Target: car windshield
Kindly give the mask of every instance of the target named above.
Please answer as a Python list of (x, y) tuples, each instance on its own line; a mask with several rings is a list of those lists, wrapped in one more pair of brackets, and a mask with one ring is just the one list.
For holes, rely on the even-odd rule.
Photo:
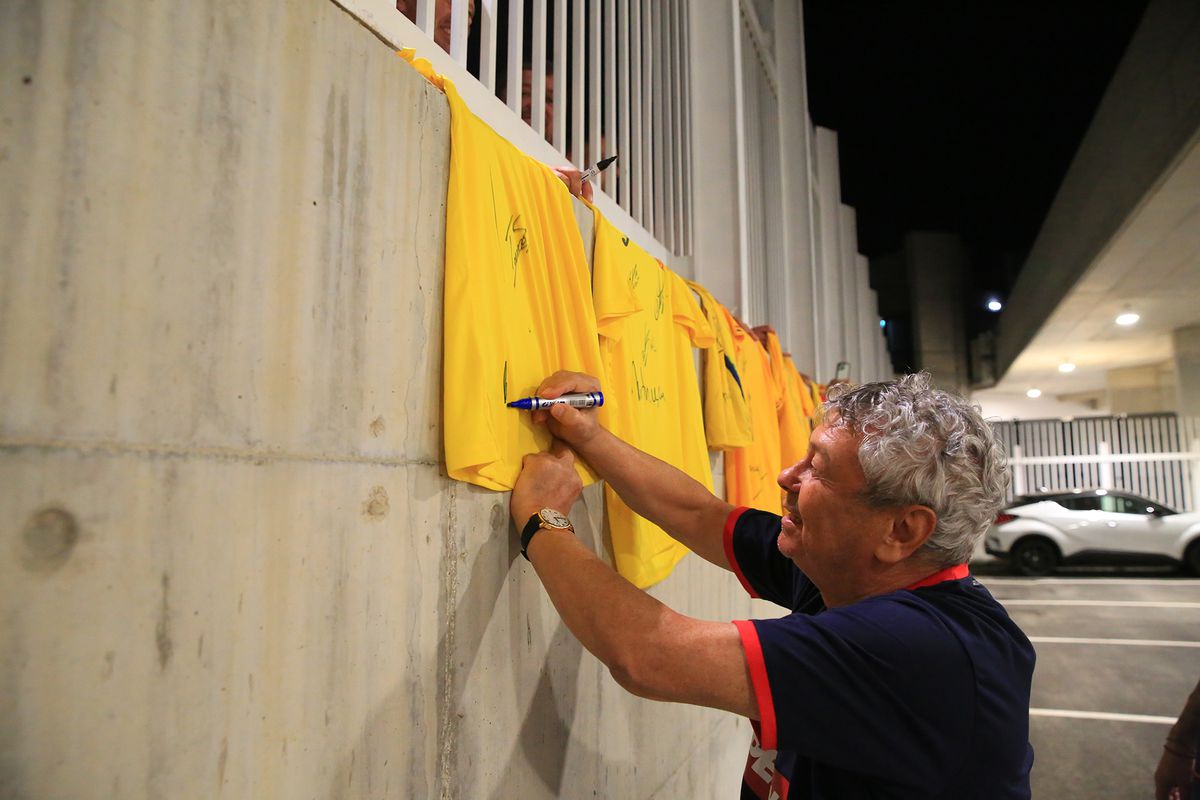
[(1099, 511), (1134, 514), (1152, 514), (1160, 516), (1177, 514), (1173, 509), (1143, 497), (1100, 489), (1066, 491), (1019, 495), (1007, 506), (1006, 510), (1045, 501), (1052, 501), (1066, 509), (1074, 511)]

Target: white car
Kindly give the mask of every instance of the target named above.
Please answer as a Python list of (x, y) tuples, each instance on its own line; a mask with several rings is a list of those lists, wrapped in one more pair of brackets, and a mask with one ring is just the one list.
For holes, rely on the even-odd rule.
[(989, 554), (1008, 558), (1012, 567), (1023, 575), (1049, 575), (1061, 564), (1181, 564), (1200, 576), (1200, 512), (1178, 513), (1150, 500), (1120, 491), (1094, 489), (1044, 493), (1019, 497), (1000, 513), (986, 534), (985, 549)]

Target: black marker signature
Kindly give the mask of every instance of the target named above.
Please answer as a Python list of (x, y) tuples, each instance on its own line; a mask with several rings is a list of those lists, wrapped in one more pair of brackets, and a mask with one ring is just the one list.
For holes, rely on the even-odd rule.
[(516, 286), (518, 263), (520, 256), (529, 250), (527, 234), (527, 228), (521, 225), (521, 216), (519, 213), (510, 217), (504, 240), (509, 243), (511, 252), (511, 264), (513, 272), (513, 285)]

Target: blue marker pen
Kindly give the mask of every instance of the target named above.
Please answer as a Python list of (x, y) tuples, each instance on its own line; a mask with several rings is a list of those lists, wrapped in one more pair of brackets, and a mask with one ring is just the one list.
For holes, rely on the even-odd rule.
[(604, 402), (604, 397), (601, 391), (586, 393), (568, 393), (552, 399), (536, 397), (523, 398), (507, 403), (507, 407), (525, 410), (539, 410), (562, 404), (577, 408), (589, 408), (602, 406)]

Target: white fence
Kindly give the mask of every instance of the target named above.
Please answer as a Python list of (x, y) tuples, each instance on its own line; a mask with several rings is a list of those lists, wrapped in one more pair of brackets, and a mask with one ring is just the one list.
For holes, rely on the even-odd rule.
[(583, 169), (614, 153), (619, 161), (599, 177), (599, 188), (673, 254), (683, 256), (691, 253), (690, 222), (691, 172), (688, 49), (688, 3), (683, 0), (450, 0), (400, 0), (396, 13), (410, 12), (417, 27), (444, 49), (487, 90), (501, 99), (566, 160)]
[(1148, 414), (1112, 417), (1095, 417), (1066, 420), (1018, 420), (992, 423), (1008, 451), (1012, 478), (1009, 498), (1031, 492), (1094, 488), (1117, 489), (1140, 495), (1181, 512), (1200, 509), (1200, 418), (1180, 418), (1173, 414)]

